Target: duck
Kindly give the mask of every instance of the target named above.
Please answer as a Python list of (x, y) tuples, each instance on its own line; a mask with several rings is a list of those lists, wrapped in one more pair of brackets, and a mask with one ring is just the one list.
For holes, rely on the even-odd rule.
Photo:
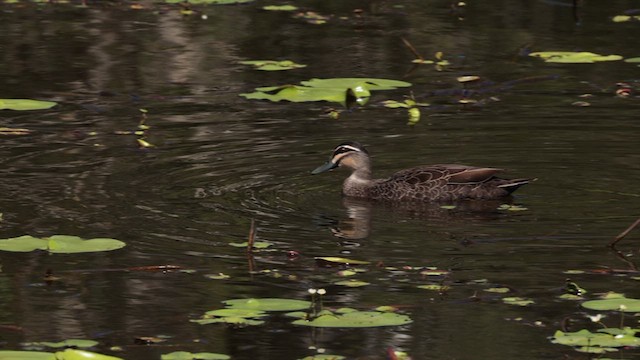
[(478, 167), (455, 164), (447, 164), (425, 165), (401, 170), (384, 179), (373, 179), (370, 154), (363, 145), (355, 141), (347, 141), (337, 146), (333, 151), (329, 161), (313, 170), (311, 174), (318, 174), (338, 168), (350, 169), (351, 173), (343, 183), (342, 194), (347, 197), (373, 200), (392, 201), (401, 201), (440, 202), (464, 200), (495, 200), (508, 197), (520, 187), (536, 180), (535, 178), (506, 179), (495, 176), (503, 169), (488, 167)]

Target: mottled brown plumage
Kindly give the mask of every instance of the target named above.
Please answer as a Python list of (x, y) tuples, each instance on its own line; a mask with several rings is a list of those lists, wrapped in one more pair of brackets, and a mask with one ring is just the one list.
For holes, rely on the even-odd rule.
[(346, 142), (336, 147), (329, 162), (315, 169), (311, 174), (317, 174), (338, 167), (348, 167), (352, 172), (343, 185), (343, 195), (351, 197), (378, 200), (403, 201), (447, 201), (471, 199), (497, 199), (508, 196), (519, 187), (536, 179), (503, 179), (495, 176), (502, 169), (473, 167), (464, 165), (448, 164), (421, 166), (399, 171), (386, 179), (372, 179), (370, 158), (366, 149), (357, 142)]

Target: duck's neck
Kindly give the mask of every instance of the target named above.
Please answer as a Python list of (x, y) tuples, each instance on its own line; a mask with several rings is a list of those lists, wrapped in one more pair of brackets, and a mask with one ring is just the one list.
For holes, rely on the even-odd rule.
[(367, 193), (368, 189), (371, 184), (371, 170), (369, 169), (362, 168), (354, 171), (352, 173), (343, 183), (343, 194), (347, 196), (356, 197), (367, 197)]

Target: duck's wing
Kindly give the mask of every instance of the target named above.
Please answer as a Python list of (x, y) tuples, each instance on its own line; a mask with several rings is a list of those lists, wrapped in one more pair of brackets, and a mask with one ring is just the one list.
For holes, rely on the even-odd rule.
[(496, 168), (487, 168), (453, 164), (440, 164), (418, 167), (402, 170), (392, 175), (388, 180), (392, 182), (414, 184), (427, 184), (432, 183), (441, 186), (449, 184), (476, 184), (485, 182), (493, 178), (496, 174), (503, 170)]

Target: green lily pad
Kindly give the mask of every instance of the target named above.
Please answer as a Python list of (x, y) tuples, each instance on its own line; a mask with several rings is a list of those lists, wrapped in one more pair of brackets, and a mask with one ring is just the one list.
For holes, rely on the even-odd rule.
[(292, 324), (297, 325), (316, 327), (349, 328), (377, 327), (388, 326), (395, 326), (409, 324), (412, 320), (408, 316), (389, 312), (367, 311), (354, 311), (341, 314), (327, 314), (319, 316), (311, 320), (303, 319), (293, 321)]
[(27, 235), (15, 238), (0, 239), (0, 251), (23, 252), (28, 252), (36, 250), (44, 250), (53, 253), (75, 253), (92, 252), (109, 251), (119, 249), (127, 245), (123, 242), (118, 240), (106, 238), (98, 238), (86, 240), (76, 236), (62, 235), (55, 235), (48, 238), (37, 238)]
[(26, 99), (0, 99), (0, 110), (6, 109), (13, 110), (23, 111), (24, 110), (37, 110), (48, 109), (58, 104), (55, 102), (45, 101)]
[(10, 351), (4, 350), (0, 352), (0, 360), (57, 360), (54, 353), (33, 351)]
[(619, 55), (604, 55), (588, 52), (578, 52), (556, 51), (547, 51), (545, 52), (533, 52), (529, 54), (529, 56), (541, 58), (546, 62), (555, 63), (590, 63), (606, 61), (615, 61), (624, 59)]
[(599, 331), (595, 333), (589, 331), (585, 329), (575, 332), (568, 332), (556, 331), (553, 338), (551, 339), (553, 343), (572, 346), (581, 346), (598, 347), (613, 348), (631, 346), (635, 347), (640, 345), (640, 338), (635, 337), (636, 330), (627, 328), (623, 329), (617, 329), (623, 331), (617, 334), (610, 334), (605, 332)]
[(200, 319), (190, 320), (190, 322), (197, 323), (201, 325), (213, 324), (214, 323), (221, 323), (237, 325), (244, 326), (252, 326), (261, 325), (265, 322), (261, 320), (257, 320), (246, 318), (238, 317), (234, 317), (228, 316), (230, 317), (214, 318), (204, 318)]
[(640, 57), (635, 57), (633, 58), (628, 58), (624, 60), (624, 62), (633, 63), (640, 63)]
[(492, 288), (488, 288), (483, 290), (487, 292), (500, 293), (507, 293), (511, 291), (509, 288), (503, 287), (494, 287)]
[(251, 299), (235, 299), (223, 301), (230, 309), (250, 309), (266, 311), (292, 311), (310, 308), (311, 303), (307, 301), (281, 298), (253, 298)]
[(255, 99), (275, 101), (308, 102), (321, 101), (334, 102), (346, 105), (348, 99), (354, 99), (355, 102), (362, 105), (368, 100), (371, 91), (388, 90), (411, 86), (411, 84), (406, 82), (386, 79), (364, 78), (335, 78), (331, 79), (313, 79), (306, 81), (302, 81), (300, 85), (284, 85), (280, 86), (256, 88), (256, 92), (241, 94), (239, 95), (249, 99)]
[(294, 11), (298, 9), (298, 7), (291, 5), (266, 5), (268, 6), (263, 6), (264, 11), (265, 10), (272, 11)]
[(77, 339), (69, 339), (64, 341), (58, 342), (32, 342), (24, 343), (23, 346), (34, 347), (41, 347), (62, 348), (68, 347), (85, 348), (89, 348), (98, 345), (98, 342), (93, 340)]
[(266, 316), (268, 314), (264, 311), (260, 310), (239, 308), (238, 309), (234, 308), (224, 308), (226, 309), (221, 309), (209, 311), (205, 313), (206, 316), (219, 317), (230, 317), (253, 318), (257, 318)]
[(355, 279), (350, 279), (348, 280), (340, 281), (333, 283), (336, 285), (351, 287), (361, 287), (366, 286), (371, 284), (369, 283), (364, 281), (360, 281)]
[(217, 280), (225, 280), (230, 278), (230, 276), (226, 274), (222, 273), (217, 273), (219, 274), (209, 274), (205, 275), (205, 277), (210, 279)]
[(613, 22), (621, 22), (636, 21), (640, 21), (640, 16), (638, 15), (631, 16), (627, 15), (616, 15), (618, 16), (614, 16), (612, 19)]
[(427, 284), (425, 285), (421, 285), (417, 286), (417, 288), (434, 291), (445, 291), (449, 290), (449, 286), (438, 284)]
[(161, 360), (227, 360), (232, 358), (229, 355), (214, 353), (205, 353), (207, 352), (199, 353), (192, 353), (184, 351), (179, 351), (161, 355)]
[(640, 299), (635, 299), (627, 298), (621, 297), (623, 298), (617, 298), (598, 300), (593, 300), (587, 301), (581, 304), (582, 307), (593, 310), (608, 311), (636, 312), (640, 312)]
[(352, 265), (354, 264), (359, 265), (363, 265), (370, 264), (370, 262), (345, 258), (337, 257), (315, 257), (316, 260), (324, 261), (324, 262), (340, 264)]
[(245, 65), (251, 65), (257, 70), (267, 71), (271, 71), (288, 70), (298, 68), (303, 68), (308, 65), (298, 64), (289, 60), (278, 61), (272, 60), (249, 60), (247, 61), (241, 61), (238, 63)]
[(521, 297), (507, 297), (502, 299), (504, 303), (511, 305), (523, 306), (527, 306), (532, 304), (535, 303), (533, 300)]
[(56, 352), (55, 355), (57, 360), (123, 360), (122, 358), (110, 356), (92, 352), (82, 350), (72, 349), (67, 349), (60, 352)]
[(193, 4), (211, 4), (220, 5), (233, 4), (248, 3), (253, 1), (255, 0), (165, 0), (166, 3), (182, 3), (186, 1), (187, 2)]
[[(272, 243), (264, 241), (255, 241), (252, 246), (256, 249), (265, 249), (273, 245)], [(236, 247), (245, 248), (248, 246), (248, 242), (244, 242), (242, 243), (229, 243), (230, 246)]]

